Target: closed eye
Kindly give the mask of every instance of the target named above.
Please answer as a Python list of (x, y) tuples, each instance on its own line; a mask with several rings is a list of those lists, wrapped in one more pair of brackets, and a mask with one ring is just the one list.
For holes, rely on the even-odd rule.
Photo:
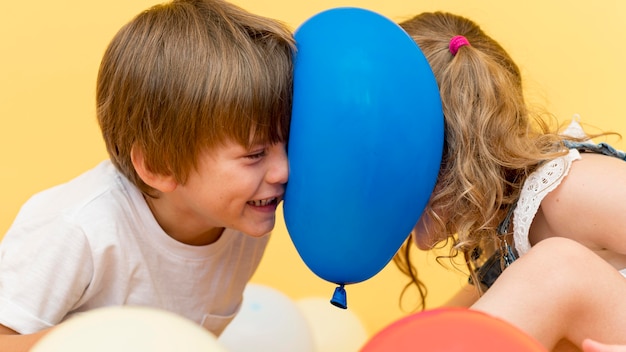
[(246, 158), (251, 159), (259, 159), (265, 156), (266, 155), (266, 151), (264, 148), (263, 150), (246, 155)]

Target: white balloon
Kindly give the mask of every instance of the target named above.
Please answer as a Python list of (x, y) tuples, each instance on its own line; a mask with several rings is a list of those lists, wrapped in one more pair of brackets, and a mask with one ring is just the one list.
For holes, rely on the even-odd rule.
[(295, 302), (307, 318), (312, 330), (318, 352), (354, 352), (359, 351), (368, 340), (368, 335), (364, 326), (358, 316), (348, 309), (341, 309), (332, 305), (328, 299), (313, 297), (306, 297)]
[(211, 333), (197, 324), (183, 317), (167, 311), (145, 307), (120, 306), (95, 309), (75, 316), (55, 327), (36, 344), (29, 352), (134, 352), (139, 351), (162, 352), (226, 352), (227, 350), (218, 343), (216, 337)]
[(249, 283), (243, 293), (243, 300), (241, 310), (217, 340), (231, 352), (311, 352), (315, 351), (313, 336), (307, 320), (294, 301), (286, 295), (275, 289), (262, 285)]

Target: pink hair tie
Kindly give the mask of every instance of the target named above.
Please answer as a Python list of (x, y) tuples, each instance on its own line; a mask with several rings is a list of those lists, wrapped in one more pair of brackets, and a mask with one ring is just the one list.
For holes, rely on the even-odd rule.
[(457, 35), (457, 36), (452, 37), (449, 44), (449, 49), (450, 53), (454, 56), (456, 55), (460, 47), (467, 45), (469, 46), (470, 45), (469, 41), (465, 37), (461, 35)]

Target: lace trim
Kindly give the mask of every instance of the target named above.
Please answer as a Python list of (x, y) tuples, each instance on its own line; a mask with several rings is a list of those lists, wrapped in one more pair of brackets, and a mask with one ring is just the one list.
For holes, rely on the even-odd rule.
[(521, 256), (528, 252), (531, 246), (528, 238), (529, 234), (529, 229), (541, 203), (547, 194), (557, 188), (568, 173), (571, 167), (572, 161), (581, 159), (579, 151), (571, 148), (568, 154), (548, 162), (543, 165), (530, 175), (524, 183), (514, 214), (513, 222), (514, 224), (514, 244), (519, 256)]

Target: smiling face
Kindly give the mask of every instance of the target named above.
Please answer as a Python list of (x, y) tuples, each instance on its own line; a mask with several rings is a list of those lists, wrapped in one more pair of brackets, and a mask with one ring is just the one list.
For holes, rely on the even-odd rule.
[(171, 191), (162, 193), (158, 198), (148, 200), (158, 222), (169, 235), (182, 242), (190, 244), (206, 244), (215, 241), (225, 228), (235, 229), (251, 236), (261, 236), (271, 231), (275, 224), (275, 213), (277, 206), (282, 199), (288, 176), (288, 164), (284, 142), (271, 145), (256, 145), (248, 149), (235, 142), (227, 142), (217, 147), (201, 152), (196, 169), (191, 171), (188, 178), (184, 184), (176, 184)]

